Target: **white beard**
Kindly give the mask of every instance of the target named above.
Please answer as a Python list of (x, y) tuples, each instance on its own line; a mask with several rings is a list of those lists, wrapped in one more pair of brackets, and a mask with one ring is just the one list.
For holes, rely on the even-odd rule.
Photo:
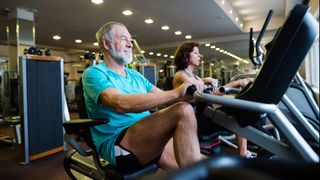
[(128, 57), (126, 56), (124, 52), (120, 52), (116, 50), (113, 44), (111, 44), (112, 48), (110, 51), (110, 54), (114, 60), (116, 60), (119, 64), (126, 65), (132, 62), (133, 58), (132, 56)]

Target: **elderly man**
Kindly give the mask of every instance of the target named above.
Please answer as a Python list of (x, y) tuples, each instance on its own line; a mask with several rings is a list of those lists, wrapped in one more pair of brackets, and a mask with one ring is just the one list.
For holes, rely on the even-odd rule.
[[(186, 90), (190, 83), (184, 83), (176, 89), (168, 91), (162, 91), (153, 85), (139, 73), (124, 66), (132, 61), (132, 47), (131, 36), (125, 25), (117, 22), (110, 22), (103, 25), (96, 34), (97, 40), (105, 58), (104, 62), (86, 69), (83, 75), (83, 79), (84, 93), (88, 116), (91, 118), (109, 118), (108, 124), (95, 127), (91, 129), (96, 147), (103, 158), (124, 171), (130, 172), (138, 170), (146, 166), (151, 163), (157, 163), (161, 168), (168, 169), (175, 169), (189, 165), (202, 159), (201, 158), (199, 143), (197, 137), (197, 122), (191, 105), (180, 100), (193, 98), (185, 94)], [(151, 115), (148, 110), (166, 104), (174, 104)]]

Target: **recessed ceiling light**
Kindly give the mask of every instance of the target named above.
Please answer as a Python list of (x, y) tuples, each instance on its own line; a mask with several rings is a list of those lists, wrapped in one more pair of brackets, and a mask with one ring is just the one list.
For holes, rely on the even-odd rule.
[(212, 49), (214, 49), (216, 47), (213, 45), (209, 47)]
[(168, 57), (168, 55), (166, 54), (164, 54), (164, 57)]
[(121, 13), (125, 15), (128, 16), (132, 15), (132, 11), (128, 10), (126, 10)]
[(215, 48), (215, 50), (219, 51), (221, 49), (219, 48)]
[(238, 22), (239, 18), (237, 17), (236, 16), (235, 21)]
[(82, 40), (78, 39), (76, 39), (75, 42), (78, 43), (82, 43)]
[(224, 2), (226, 1), (222, 0), (221, 3), (223, 5), (226, 3)]
[(99, 45), (98, 42), (94, 42), (93, 44), (94, 46), (98, 46)]
[(243, 24), (241, 22), (240, 27), (243, 27)]
[(54, 35), (53, 38), (55, 40), (60, 40), (62, 38), (58, 35)]
[(149, 52), (149, 55), (153, 55), (154, 53), (153, 52)]
[(175, 35), (181, 35), (183, 33), (181, 31), (177, 31), (176, 30)]
[(153, 22), (153, 20), (151, 19), (147, 19), (146, 18), (145, 23), (150, 24), (154, 23)]
[(171, 55), (170, 58), (173, 59), (174, 57), (175, 56)]
[(78, 67), (82, 67), (82, 65), (80, 64), (74, 64), (71, 66), (77, 68)]
[(234, 12), (231, 10), (230, 9), (229, 14), (232, 14)]
[(162, 30), (169, 30), (169, 26), (162, 26), (162, 28), (161, 26)]
[(186, 35), (185, 38), (187, 39), (191, 39), (193, 37), (190, 35)]
[(143, 50), (141, 50), (141, 53), (144, 54), (146, 52)]
[(157, 53), (156, 56), (161, 56), (161, 53)]
[(91, 0), (92, 3), (97, 4), (101, 4), (105, 1), (101, 0)]
[(210, 46), (210, 43), (206, 43), (205, 46), (208, 47)]

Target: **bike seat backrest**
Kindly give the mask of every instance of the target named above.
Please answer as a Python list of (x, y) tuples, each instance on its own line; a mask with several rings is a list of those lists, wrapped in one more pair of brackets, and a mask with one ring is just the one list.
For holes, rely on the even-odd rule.
[(82, 76), (77, 82), (75, 87), (75, 91), (77, 107), (79, 116), (79, 118), (83, 119), (88, 118), (88, 116), (85, 103), (83, 91)]
[(172, 90), (173, 88), (173, 77), (166, 77), (166, 79), (165, 77), (161, 83), (163, 90)]

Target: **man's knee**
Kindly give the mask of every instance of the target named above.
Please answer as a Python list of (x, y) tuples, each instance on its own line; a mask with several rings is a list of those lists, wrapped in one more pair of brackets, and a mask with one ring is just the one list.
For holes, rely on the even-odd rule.
[(189, 103), (183, 102), (177, 102), (179, 103), (175, 103), (173, 106), (173, 110), (174, 108), (175, 113), (182, 115), (184, 115), (192, 113), (194, 114), (194, 112), (193, 108)]
[(172, 108), (174, 114), (178, 121), (179, 120), (188, 121), (188, 120), (195, 124), (196, 120), (195, 115), (193, 108), (189, 103), (183, 102), (179, 102), (175, 104), (174, 104)]

